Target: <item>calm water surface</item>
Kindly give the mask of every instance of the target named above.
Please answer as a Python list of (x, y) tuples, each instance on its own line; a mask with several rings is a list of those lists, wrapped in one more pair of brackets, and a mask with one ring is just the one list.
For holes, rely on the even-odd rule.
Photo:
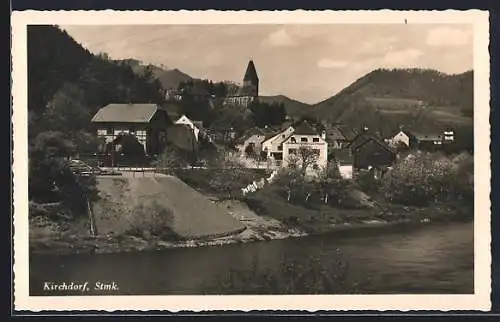
[[(321, 256), (323, 266), (335, 265), (339, 252), (348, 266), (346, 279), (361, 283), (360, 293), (473, 293), (473, 247), (473, 223), (454, 223), (417, 226), (397, 226), (365, 230), (357, 230), (333, 233), (328, 235), (213, 247), (178, 249), (126, 254), (92, 254), (59, 256), (47, 255), (30, 255), (30, 294), (35, 295), (59, 295), (43, 292), (43, 283), (49, 281), (55, 282), (88, 281), (92, 286), (97, 281), (106, 282), (115, 281), (120, 289), (116, 294), (197, 294), (206, 291), (203, 286), (214, 282), (231, 269), (248, 269), (255, 257), (263, 269), (278, 270), (284, 255), (293, 260), (304, 261), (312, 255)], [(346, 288), (345, 293), (351, 292)]]

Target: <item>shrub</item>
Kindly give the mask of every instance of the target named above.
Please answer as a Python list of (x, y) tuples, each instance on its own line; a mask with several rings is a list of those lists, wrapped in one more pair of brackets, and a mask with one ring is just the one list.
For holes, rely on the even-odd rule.
[(147, 238), (151, 236), (155, 236), (170, 239), (178, 239), (178, 237), (172, 229), (172, 225), (174, 220), (174, 215), (172, 209), (160, 205), (155, 202), (148, 205), (140, 204), (133, 209), (132, 215), (130, 223), (131, 228), (127, 232), (128, 234)]
[(358, 285), (350, 282), (345, 278), (348, 270), (346, 264), (342, 258), (340, 253), (336, 253), (332, 264), (332, 259), (328, 258), (328, 265), (325, 265), (320, 257), (312, 256), (305, 260), (293, 260), (285, 255), (281, 260), (276, 270), (266, 268), (261, 266), (256, 256), (248, 269), (232, 269), (217, 278), (214, 284), (206, 285), (202, 285), (205, 293), (232, 294), (321, 294), (348, 293), (358, 293)]
[(310, 178), (305, 177), (303, 171), (297, 168), (289, 168), (281, 169), (272, 184), (280, 189), (282, 195), (284, 195), (288, 202), (309, 207), (313, 206), (320, 203), (332, 205), (341, 205), (347, 194), (349, 187), (349, 183), (341, 177), (338, 167), (333, 163), (323, 170), (318, 177)]
[(423, 206), (427, 205), (430, 201), (441, 201), (450, 199), (454, 195), (457, 176), (457, 173), (450, 160), (440, 157), (436, 154), (420, 154), (415, 156), (411, 156), (397, 163), (382, 179), (382, 188), (386, 198), (390, 201), (407, 205)]
[(183, 157), (179, 151), (180, 150), (170, 146), (166, 146), (161, 155), (153, 162), (153, 166), (159, 168), (163, 171), (168, 174), (172, 174), (177, 169), (181, 168), (187, 164)]
[(356, 182), (362, 191), (367, 192), (377, 192), (380, 188), (381, 185), (380, 180), (375, 179), (374, 174), (372, 171), (361, 170), (356, 176)]

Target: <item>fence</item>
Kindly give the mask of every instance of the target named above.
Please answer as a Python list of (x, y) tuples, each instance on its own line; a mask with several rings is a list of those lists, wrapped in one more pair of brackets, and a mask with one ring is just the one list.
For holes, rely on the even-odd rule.
[(113, 154), (79, 154), (78, 159), (82, 160), (88, 164), (93, 166), (113, 168), (134, 167), (151, 167), (157, 156), (134, 156), (115, 153)]

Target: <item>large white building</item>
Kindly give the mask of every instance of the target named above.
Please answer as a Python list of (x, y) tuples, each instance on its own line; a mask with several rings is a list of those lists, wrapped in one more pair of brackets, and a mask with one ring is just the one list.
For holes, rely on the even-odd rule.
[[(283, 167), (289, 166), (292, 162), (297, 163), (298, 166), (304, 166), (300, 164), (301, 160), (306, 159), (311, 163), (309, 165), (315, 170), (323, 169), (327, 167), (328, 159), (328, 144), (326, 140), (326, 133), (319, 134), (317, 131), (308, 124), (304, 122), (296, 128), (293, 132), (283, 143)], [(304, 156), (305, 153), (308, 156)]]

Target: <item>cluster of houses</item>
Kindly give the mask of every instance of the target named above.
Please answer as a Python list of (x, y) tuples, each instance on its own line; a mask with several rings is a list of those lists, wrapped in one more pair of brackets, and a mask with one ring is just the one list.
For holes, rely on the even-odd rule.
[[(239, 158), (246, 161), (247, 167), (261, 167), (264, 160), (266, 167), (278, 168), (291, 166), (291, 160), (297, 161), (303, 159), (298, 155), (306, 150), (314, 161), (308, 163), (312, 170), (325, 168), (329, 161), (335, 161), (344, 177), (350, 177), (360, 169), (374, 169), (378, 171), (391, 166), (397, 158), (399, 151), (407, 149), (419, 149), (423, 150), (436, 149), (454, 141), (454, 134), (451, 130), (435, 135), (413, 133), (403, 128), (388, 138), (381, 138), (367, 128), (356, 130), (342, 124), (324, 125), (319, 126), (303, 121), (298, 124), (288, 124), (279, 129), (263, 128), (250, 128), (240, 138), (235, 138), (235, 131), (228, 130), (228, 134), (222, 140), (234, 142)], [(146, 155), (158, 155), (167, 144), (173, 144), (183, 150), (192, 151), (196, 150), (201, 139), (211, 142), (221, 140), (204, 127), (201, 121), (192, 120), (180, 112), (179, 106), (171, 101), (180, 100), (179, 92), (169, 91), (170, 103), (161, 107), (155, 104), (110, 104), (101, 108), (92, 119), (98, 137), (103, 139), (108, 149), (116, 149), (123, 134), (133, 135), (142, 146)], [(250, 59), (243, 80), (243, 85), (235, 95), (227, 96), (223, 104), (246, 106), (258, 98), (259, 80), (254, 63)], [(206, 97), (206, 89), (194, 86), (194, 97)]]
[(329, 161), (335, 161), (339, 167), (341, 173), (344, 177), (349, 178), (358, 171), (364, 169), (368, 170), (373, 169), (375, 177), (379, 175), (394, 164), (400, 152), (415, 150), (437, 150), (454, 141), (454, 131), (445, 131), (440, 135), (417, 134), (402, 129), (387, 139), (383, 139), (365, 127), (359, 131), (347, 127), (341, 124), (318, 128), (305, 121), (295, 126), (289, 126), (279, 131), (271, 131), (267, 128), (261, 129), (255, 128), (250, 130), (235, 142), (241, 158), (257, 158), (269, 161), (276, 166), (288, 167), (294, 154), (301, 149), (314, 153), (316, 157), (312, 169), (318, 169), (325, 168)]

